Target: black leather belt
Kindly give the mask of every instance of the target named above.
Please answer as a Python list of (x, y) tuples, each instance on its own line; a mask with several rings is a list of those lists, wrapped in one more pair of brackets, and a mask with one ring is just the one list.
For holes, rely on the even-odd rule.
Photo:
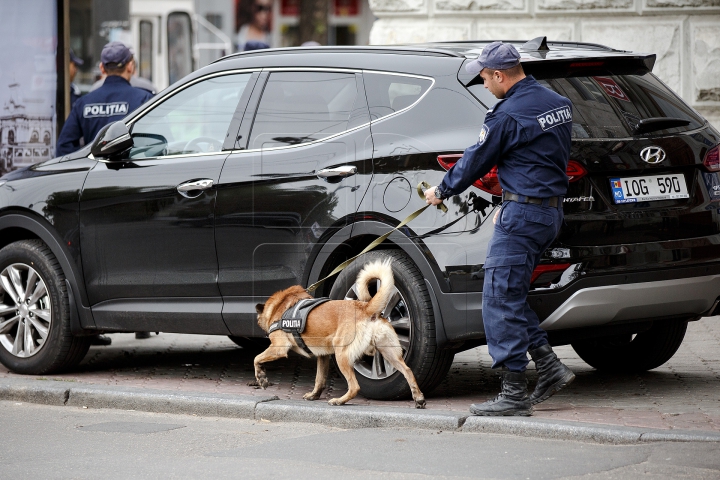
[(520, 195), (508, 192), (503, 192), (503, 197), (502, 197), (504, 201), (514, 201), (520, 203), (527, 203), (540, 205), (552, 207), (556, 208), (560, 205), (562, 205), (561, 197), (557, 197), (539, 198)]

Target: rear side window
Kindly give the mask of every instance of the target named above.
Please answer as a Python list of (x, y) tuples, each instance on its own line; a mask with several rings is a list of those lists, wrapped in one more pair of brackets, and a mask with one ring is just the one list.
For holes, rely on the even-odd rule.
[[(652, 74), (644, 75), (622, 75), (584, 76), (538, 80), (540, 84), (553, 90), (571, 100), (573, 107), (573, 138), (625, 138), (633, 136), (635, 128), (640, 120), (652, 118), (676, 118), (689, 121), (687, 126), (669, 128), (651, 132), (650, 136), (680, 132), (702, 127), (704, 120)], [(490, 108), (498, 101), (479, 83), (468, 88), (483, 103)]]
[(373, 121), (394, 113), (410, 106), (419, 100), (432, 84), (432, 80), (394, 74), (364, 73), (363, 75), (371, 119)]
[(253, 149), (303, 144), (324, 138), (345, 131), (357, 97), (357, 84), (354, 74), (327, 72), (276, 72), (271, 74), (264, 90), (255, 118), (248, 148)]

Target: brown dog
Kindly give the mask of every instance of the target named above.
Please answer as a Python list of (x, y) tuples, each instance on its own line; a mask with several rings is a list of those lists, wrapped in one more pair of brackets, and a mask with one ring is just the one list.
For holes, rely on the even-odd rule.
[[(325, 386), (330, 364), (330, 355), (334, 354), (340, 371), (346, 379), (349, 388), (346, 394), (339, 398), (329, 400), (330, 405), (342, 405), (356, 396), (360, 389), (354, 370), (354, 364), (363, 354), (372, 355), (377, 351), (396, 369), (404, 375), (409, 384), (417, 408), (425, 408), (425, 400), (412, 372), (402, 359), (402, 351), (397, 335), (388, 320), (379, 316), (393, 294), (394, 280), (390, 262), (377, 261), (365, 266), (356, 279), (356, 287), (359, 300), (335, 300), (320, 304), (308, 314), (305, 330), (300, 336), (313, 355), (317, 356), (317, 371), (314, 389), (303, 397), (307, 400), (315, 400), (319, 398)], [(293, 350), (306, 357), (311, 357), (296, 342), (292, 333), (281, 330), (276, 330), (269, 334), (271, 345), (254, 359), (256, 382), (250, 384), (266, 388), (269, 384), (263, 364), (281, 358), (286, 358), (289, 351)], [(267, 332), (272, 324), (280, 319), (283, 313), (302, 299), (313, 298), (300, 286), (294, 286), (271, 295), (267, 302), (256, 306), (259, 326)], [(369, 296), (368, 283), (376, 279), (380, 280), (380, 287), (374, 297)]]

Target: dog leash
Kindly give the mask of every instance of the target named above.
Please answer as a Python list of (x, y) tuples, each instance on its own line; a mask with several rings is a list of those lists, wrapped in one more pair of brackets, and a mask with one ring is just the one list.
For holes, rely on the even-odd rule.
[[(324, 281), (340, 272), (356, 259), (365, 253), (370, 251), (379, 245), (394, 232), (401, 228), (414, 219), (432, 205), (428, 204), (410, 214), (395, 227), (372, 242), (357, 255), (343, 262), (339, 265), (329, 274), (325, 277), (311, 285), (305, 291), (312, 292), (318, 288)], [(421, 199), (425, 199), (423, 188), (426, 189), (431, 187), (426, 181), (421, 181), (417, 186), (417, 192)], [(446, 206), (442, 202), (435, 206), (444, 213), (448, 211)]]

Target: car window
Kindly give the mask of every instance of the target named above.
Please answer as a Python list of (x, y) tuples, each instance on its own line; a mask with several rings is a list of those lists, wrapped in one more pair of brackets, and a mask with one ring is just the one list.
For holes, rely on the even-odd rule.
[(410, 106), (419, 100), (422, 95), (429, 89), (432, 84), (431, 80), (392, 74), (363, 73), (371, 120), (376, 120), (396, 112)]
[(253, 149), (303, 144), (330, 136), (347, 130), (348, 121), (357, 97), (357, 86), (354, 74), (323, 72), (275, 72), (270, 75), (257, 110), (248, 148)]
[(247, 73), (221, 76), (207, 79), (182, 90), (155, 107), (132, 125), (131, 132), (134, 142), (129, 158), (145, 158), (172, 155), (217, 152), (221, 150), (231, 121), (251, 74)]
[[(573, 105), (573, 138), (624, 138), (633, 136), (633, 131), (640, 120), (651, 118), (678, 118), (690, 122), (687, 126), (669, 128), (652, 132), (652, 135), (675, 133), (698, 128), (704, 124), (704, 120), (652, 74), (643, 75), (621, 75), (587, 76), (539, 79), (539, 83), (570, 99)], [(475, 97), (488, 107), (494, 106), (498, 100), (487, 91), (481, 83), (468, 87)]]

